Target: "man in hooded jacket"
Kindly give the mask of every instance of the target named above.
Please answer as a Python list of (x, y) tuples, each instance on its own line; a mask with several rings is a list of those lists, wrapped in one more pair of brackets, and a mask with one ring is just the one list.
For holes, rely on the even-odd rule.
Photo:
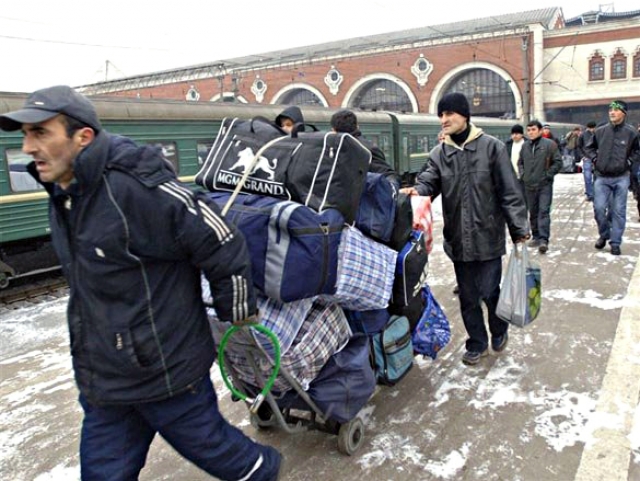
[(282, 128), (286, 133), (291, 134), (295, 130), (299, 132), (304, 130), (304, 117), (299, 107), (295, 106), (289, 106), (278, 115), (275, 120), (276, 125)]
[(514, 243), (523, 243), (529, 236), (525, 202), (504, 143), (486, 134), (470, 122), (470, 109), (466, 97), (460, 93), (449, 93), (438, 102), (438, 114), (446, 139), (432, 150), (426, 170), (419, 175), (416, 186), (400, 190), (410, 195), (442, 196), (444, 251), (453, 262), (458, 286), (461, 312), (468, 338), (462, 361), (468, 365), (477, 364), (488, 352), (489, 338), (485, 327), (482, 300), (487, 307), (492, 349), (496, 352), (504, 351), (508, 340), (508, 323), (496, 315), (502, 272), (502, 257), (505, 253), (505, 224)]
[(221, 417), (209, 372), (216, 355), (201, 295), (200, 279), (202, 271), (210, 283), (217, 314), (222, 321), (239, 322), (255, 317), (256, 305), (247, 250), (242, 234), (222, 219), (215, 204), (178, 182), (171, 166), (157, 147), (136, 145), (132, 140), (105, 132), (90, 101), (67, 86), (56, 86), (32, 92), (21, 110), (0, 115), (0, 129), (23, 132), (23, 151), (35, 158), (27, 168), (50, 195), (49, 210), (52, 242), (70, 287), (68, 322), (73, 367), (84, 414), (80, 444), (80, 464), (82, 480), (137, 480), (153, 438), (158, 433), (183, 456), (208, 473), (223, 480), (272, 481), (277, 479), (281, 457), (275, 449), (255, 443)]

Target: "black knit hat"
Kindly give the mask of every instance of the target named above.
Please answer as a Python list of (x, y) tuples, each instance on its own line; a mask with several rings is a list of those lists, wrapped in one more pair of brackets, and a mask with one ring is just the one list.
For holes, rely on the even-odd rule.
[(519, 124), (515, 124), (511, 129), (511, 134), (524, 134), (524, 131), (523, 126)]
[(586, 125), (587, 128), (595, 128), (597, 125), (595, 121), (589, 121)]
[(467, 98), (461, 93), (455, 92), (447, 94), (438, 102), (437, 111), (438, 117), (442, 116), (443, 112), (452, 112), (457, 113), (469, 119), (470, 117), (470, 107)]

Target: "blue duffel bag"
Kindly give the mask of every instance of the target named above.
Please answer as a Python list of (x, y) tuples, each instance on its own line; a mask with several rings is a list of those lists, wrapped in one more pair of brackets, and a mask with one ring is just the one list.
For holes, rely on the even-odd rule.
[[(251, 259), (253, 280), (255, 287), (268, 297), (281, 302), (289, 302), (307, 298), (320, 294), (335, 294), (338, 257), (338, 249), (344, 224), (344, 217), (336, 209), (328, 209), (320, 213), (293, 201), (284, 201), (264, 196), (243, 194), (238, 195), (225, 218), (238, 227), (245, 237)], [(217, 192), (208, 194), (221, 208), (228, 202), (230, 194)]]
[(364, 235), (383, 242), (389, 242), (393, 233), (396, 211), (396, 203), (397, 193), (396, 188), (383, 174), (367, 173), (365, 187), (362, 194), (356, 217), (355, 225)]
[[(361, 334), (354, 334), (343, 349), (331, 356), (318, 375), (310, 384), (307, 394), (327, 418), (342, 423), (346, 423), (353, 419), (366, 404), (374, 392), (376, 384), (376, 378), (370, 360), (370, 344), (368, 336)], [(288, 408), (309, 411), (309, 405), (292, 391), (288, 391), (278, 403), (280, 408)]]
[(390, 315), (387, 309), (379, 309), (364, 311), (356, 311), (344, 309), (345, 314), (351, 328), (354, 333), (375, 334), (381, 332), (385, 327), (390, 317)]

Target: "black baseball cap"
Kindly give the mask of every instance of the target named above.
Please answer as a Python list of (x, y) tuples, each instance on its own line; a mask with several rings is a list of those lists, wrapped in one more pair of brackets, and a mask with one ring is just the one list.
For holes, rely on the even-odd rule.
[(102, 128), (93, 104), (84, 96), (68, 86), (54, 86), (35, 91), (30, 94), (25, 103), (23, 109), (7, 113), (0, 116), (0, 129), (7, 131), (13, 131), (21, 129), (24, 123), (34, 124), (46, 121), (60, 114), (64, 114), (81, 122), (90, 127), (98, 133)]

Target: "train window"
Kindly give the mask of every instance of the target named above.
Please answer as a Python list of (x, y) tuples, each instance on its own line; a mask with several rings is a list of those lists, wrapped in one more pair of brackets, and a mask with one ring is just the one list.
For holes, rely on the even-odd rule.
[(385, 134), (380, 135), (380, 140), (378, 146), (382, 151), (385, 155), (388, 159), (391, 153), (391, 144), (389, 135)]
[(197, 152), (198, 164), (199, 166), (203, 165), (207, 158), (210, 150), (211, 150), (213, 143), (209, 141), (201, 141), (197, 143)]
[(179, 174), (179, 162), (178, 151), (177, 146), (175, 142), (165, 141), (159, 141), (157, 142), (150, 142), (151, 145), (157, 146), (161, 148), (163, 155), (172, 165), (174, 169), (176, 174)]
[(33, 159), (31, 155), (23, 153), (21, 149), (8, 149), (5, 151), (9, 170), (9, 179), (11, 191), (16, 192), (25, 192), (30, 191), (41, 190), (44, 188), (27, 172), (26, 167)]

